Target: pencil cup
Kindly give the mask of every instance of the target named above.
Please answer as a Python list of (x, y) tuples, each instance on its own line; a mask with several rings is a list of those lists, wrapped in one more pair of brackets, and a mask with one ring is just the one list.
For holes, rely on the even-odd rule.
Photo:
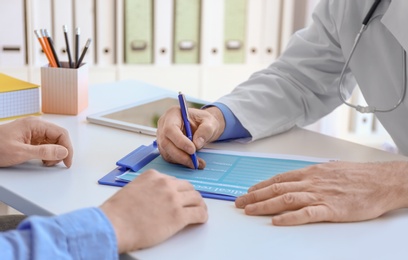
[(61, 62), (62, 67), (58, 68), (48, 66), (41, 67), (41, 87), (42, 109), (42, 113), (72, 115), (77, 115), (88, 106), (88, 64), (82, 64), (78, 69), (69, 68), (68, 62)]

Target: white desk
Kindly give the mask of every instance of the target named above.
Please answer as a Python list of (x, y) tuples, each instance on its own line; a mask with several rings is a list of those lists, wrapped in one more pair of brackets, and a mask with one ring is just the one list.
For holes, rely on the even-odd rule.
[[(272, 227), (270, 217), (252, 217), (244, 215), (242, 210), (236, 209), (232, 202), (206, 199), (210, 216), (207, 224), (190, 227), (158, 246), (130, 254), (138, 259), (325, 259), (407, 259), (408, 210), (401, 210), (393, 212), (375, 220), (358, 223), (346, 223), (340, 224), (324, 223), (290, 227)], [(114, 168), (117, 160), (142, 144), (151, 144), (153, 137), (93, 124), (86, 122), (86, 115), (134, 102), (143, 96), (147, 97), (160, 93), (160, 89), (153, 87), (142, 88), (142, 84), (132, 81), (121, 82), (121, 83), (98, 85), (90, 88), (90, 107), (78, 116), (42, 115), (44, 119), (54, 122), (68, 129), (74, 145), (74, 161), (71, 169), (66, 169), (62, 164), (55, 167), (43, 167), (39, 161), (33, 161), (14, 167), (0, 169), (0, 199), (25, 214), (58, 214), (84, 207), (97, 206), (120, 188), (98, 185), (96, 181)], [(301, 129), (295, 129), (289, 132), (270, 138), (248, 144), (228, 143), (210, 145), (225, 149), (259, 152), (294, 154), (309, 156), (336, 158), (353, 161), (381, 161), (401, 159), (406, 161), (407, 158), (362, 146)]]

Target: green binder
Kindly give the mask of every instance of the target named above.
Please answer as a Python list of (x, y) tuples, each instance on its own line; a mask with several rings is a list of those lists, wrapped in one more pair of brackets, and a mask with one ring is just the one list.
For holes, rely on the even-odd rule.
[(177, 64), (192, 64), (199, 63), (200, 43), (200, 20), (201, 0), (174, 0), (174, 28), (173, 61)]
[(245, 50), (246, 14), (247, 0), (225, 0), (224, 30), (224, 63), (245, 63)]
[(138, 64), (151, 64), (153, 61), (153, 0), (125, 0), (124, 10), (125, 16), (125, 63)]

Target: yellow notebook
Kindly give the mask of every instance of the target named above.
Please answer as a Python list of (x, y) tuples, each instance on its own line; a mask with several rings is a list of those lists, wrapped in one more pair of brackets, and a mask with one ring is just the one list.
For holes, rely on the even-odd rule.
[(40, 92), (39, 85), (34, 84), (14, 78), (4, 74), (0, 73), (0, 119), (8, 119), (27, 115), (38, 114), (40, 113)]

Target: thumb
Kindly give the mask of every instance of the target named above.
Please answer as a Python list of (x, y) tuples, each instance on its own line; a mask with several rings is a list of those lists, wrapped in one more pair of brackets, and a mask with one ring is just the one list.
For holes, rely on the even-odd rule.
[(31, 159), (39, 159), (49, 161), (53, 161), (62, 160), (68, 156), (68, 149), (60, 145), (50, 144), (43, 144), (45, 145), (41, 145), (33, 146), (35, 145), (30, 145), (28, 150), (28, 154)]

